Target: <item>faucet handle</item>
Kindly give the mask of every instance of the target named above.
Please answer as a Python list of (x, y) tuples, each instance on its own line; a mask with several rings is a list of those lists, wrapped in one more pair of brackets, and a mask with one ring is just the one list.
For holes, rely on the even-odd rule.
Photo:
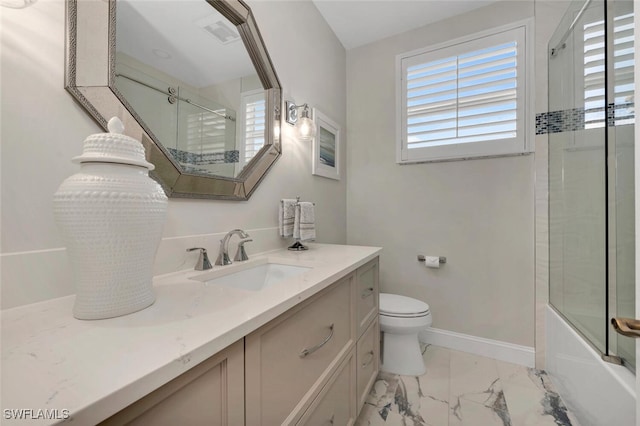
[(195, 266), (195, 270), (199, 270), (199, 271), (211, 269), (213, 267), (212, 266), (208, 258), (207, 251), (205, 248), (197, 247), (193, 247), (195, 248), (189, 248), (185, 251), (189, 252), (197, 250), (200, 250), (200, 255), (197, 262)]
[(248, 242), (254, 241), (250, 238), (246, 238), (239, 241), (237, 248), (237, 251), (234, 257), (234, 261), (244, 261), (249, 260), (249, 258), (245, 250), (244, 245), (247, 241)]

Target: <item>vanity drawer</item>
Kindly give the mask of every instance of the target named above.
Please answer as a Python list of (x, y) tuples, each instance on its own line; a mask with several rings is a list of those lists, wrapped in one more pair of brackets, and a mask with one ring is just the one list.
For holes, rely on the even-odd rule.
[(356, 356), (357, 361), (356, 368), (357, 390), (357, 404), (358, 411), (361, 409), (377, 377), (379, 367), (380, 349), (379, 344), (380, 340), (379, 333), (379, 323), (377, 317), (369, 326), (357, 343)]
[(379, 290), (379, 270), (378, 257), (358, 269), (356, 275), (356, 293), (358, 336), (362, 335), (371, 321), (378, 316)]
[(304, 415), (297, 424), (306, 426), (351, 425), (355, 423), (356, 415), (355, 404), (356, 404), (354, 387), (356, 371), (356, 357), (352, 350), (350, 357), (343, 364), (333, 376)]
[(353, 300), (353, 288), (356, 274), (352, 274), (282, 315), (245, 338), (246, 412), (247, 424), (269, 426), (284, 423), (295, 423), (317, 394), (334, 370), (355, 346), (355, 312)]

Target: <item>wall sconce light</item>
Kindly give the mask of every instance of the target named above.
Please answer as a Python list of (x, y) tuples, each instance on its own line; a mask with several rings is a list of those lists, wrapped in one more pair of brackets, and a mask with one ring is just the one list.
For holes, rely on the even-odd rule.
[[(294, 125), (297, 133), (298, 139), (305, 142), (311, 141), (315, 137), (316, 131), (316, 127), (314, 122), (309, 116), (309, 109), (308, 104), (296, 105), (292, 102), (286, 100), (286, 119), (287, 123)], [(303, 108), (299, 118), (298, 115), (298, 109)]]

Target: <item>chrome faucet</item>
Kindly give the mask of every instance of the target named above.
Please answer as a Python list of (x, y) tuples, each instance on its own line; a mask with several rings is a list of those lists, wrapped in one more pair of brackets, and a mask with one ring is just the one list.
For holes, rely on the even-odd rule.
[(200, 255), (197, 262), (195, 266), (195, 270), (199, 270), (199, 271), (211, 269), (212, 267), (207, 254), (207, 250), (204, 248), (198, 247), (194, 247), (196, 248), (190, 248), (185, 251), (189, 252), (197, 250), (200, 250)]
[(248, 256), (244, 250), (244, 242), (252, 241), (247, 233), (240, 229), (235, 229), (228, 232), (222, 240), (220, 240), (220, 248), (218, 257), (215, 263), (217, 265), (228, 265), (232, 263), (231, 259), (229, 258), (228, 251), (228, 247), (229, 241), (232, 236), (238, 234), (241, 240), (238, 246), (238, 254), (237, 252), (234, 260), (248, 260)]

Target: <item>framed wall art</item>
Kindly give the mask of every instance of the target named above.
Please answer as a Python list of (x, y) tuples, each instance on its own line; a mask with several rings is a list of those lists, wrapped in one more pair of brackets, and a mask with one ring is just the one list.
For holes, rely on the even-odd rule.
[(336, 180), (340, 180), (340, 170), (339, 172), (340, 160), (339, 156), (340, 148), (340, 126), (315, 107), (313, 110), (313, 118), (317, 127), (313, 145), (312, 174)]

